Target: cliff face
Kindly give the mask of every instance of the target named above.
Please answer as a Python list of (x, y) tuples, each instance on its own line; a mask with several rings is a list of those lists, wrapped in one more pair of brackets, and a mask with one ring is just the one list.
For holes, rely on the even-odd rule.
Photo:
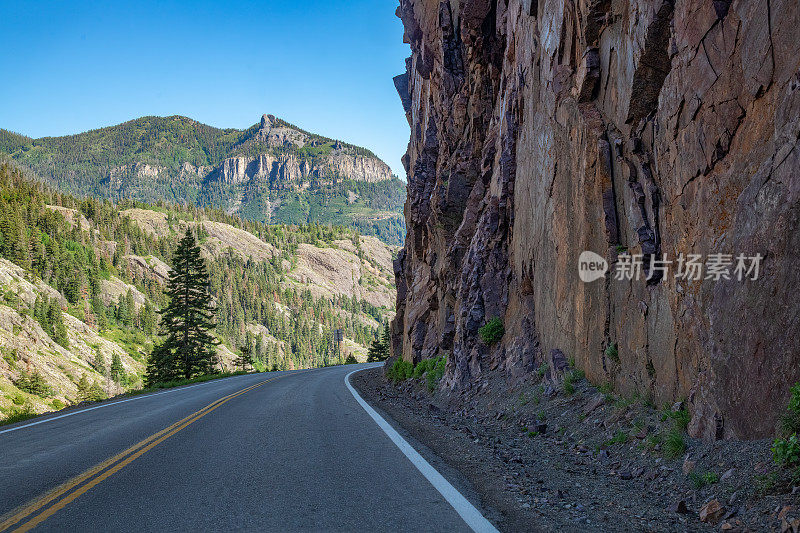
[[(795, 295), (799, 287), (800, 151), (800, 8), (795, 0), (743, 1), (585, 0), (401, 0), (399, 10), (412, 51), (405, 74), (395, 79), (412, 131), (405, 164), (408, 173), (407, 240), (395, 264), (399, 312), (393, 326), (393, 352), (413, 361), (444, 352), (450, 354), (445, 384), (465, 388), (489, 371), (518, 377), (551, 358), (571, 357), (593, 383), (611, 382), (620, 393), (647, 395), (658, 404), (686, 398), (692, 417), (689, 433), (707, 438), (741, 438), (770, 436), (793, 383), (800, 380), (800, 311)], [(730, 280), (676, 278), (679, 264), (646, 280), (650, 257), (701, 255), (707, 267), (713, 253), (734, 254)], [(603, 256), (610, 266), (604, 278), (585, 284), (578, 276), (578, 256), (586, 249)], [(625, 252), (642, 255), (645, 266), (640, 279), (618, 281), (614, 275)], [(494, 316), (502, 317), (507, 333), (491, 348), (479, 340), (478, 328)], [(736, 255), (762, 255), (758, 279), (736, 279)]]

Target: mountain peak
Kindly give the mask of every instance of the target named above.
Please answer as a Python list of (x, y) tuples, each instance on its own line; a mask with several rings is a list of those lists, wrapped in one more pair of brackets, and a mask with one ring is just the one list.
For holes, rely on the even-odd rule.
[(273, 115), (263, 114), (261, 118), (261, 124), (260, 126), (262, 130), (271, 128), (275, 122), (275, 116)]

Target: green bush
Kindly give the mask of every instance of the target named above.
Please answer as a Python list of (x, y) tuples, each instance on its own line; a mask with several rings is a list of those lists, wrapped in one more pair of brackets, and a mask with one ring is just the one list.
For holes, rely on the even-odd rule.
[(428, 388), (431, 392), (435, 390), (445, 371), (446, 361), (446, 356), (441, 356), (428, 361), (434, 361), (434, 365), (429, 365), (429, 369), (426, 374), (426, 379)]
[(800, 384), (795, 384), (791, 389), (791, 394), (789, 403), (786, 412), (781, 419), (781, 428), (785, 437), (780, 437), (775, 440), (771, 449), (774, 462), (780, 467), (786, 469), (791, 469), (793, 483), (800, 483), (800, 441), (798, 438), (798, 432), (800, 429)]
[(406, 361), (399, 357), (390, 368), (387, 375), (392, 381), (400, 381), (411, 378), (414, 372), (414, 365), (410, 362)]
[(350, 355), (349, 353), (345, 361), (345, 364), (357, 364), (358, 362), (352, 353)]
[(543, 378), (546, 373), (548, 369), (548, 367), (547, 363), (542, 363), (537, 369), (537, 375), (539, 378)]
[(490, 346), (499, 341), (505, 333), (503, 322), (499, 317), (494, 317), (492, 319), (479, 329), (479, 334), (484, 343)]
[(8, 415), (4, 419), (0, 420), (0, 425), (10, 424), (23, 421), (37, 416), (30, 404), (26, 403), (23, 407), (13, 407)]
[(30, 394), (34, 394), (42, 397), (46, 397), (53, 394), (53, 389), (47, 383), (42, 375), (37, 370), (30, 374), (24, 371), (20, 373), (20, 377), (13, 382), (16, 387), (21, 390)]
[(688, 412), (685, 408), (675, 411), (671, 411), (668, 415), (673, 421), (676, 429), (680, 430), (685, 432), (687, 428), (690, 421), (690, 416)]
[(783, 416), (781, 418), (781, 428), (784, 436), (788, 436), (792, 434), (800, 432), (800, 383), (796, 383), (791, 389), (791, 394), (787, 409)]
[(772, 448), (773, 458), (776, 464), (780, 466), (788, 467), (800, 465), (800, 444), (796, 433), (787, 438), (779, 438), (774, 441)]
[(719, 481), (719, 477), (716, 473), (712, 472), (706, 472), (701, 474), (697, 472), (692, 472), (689, 474), (689, 478), (696, 490), (702, 489), (704, 486), (717, 483)]

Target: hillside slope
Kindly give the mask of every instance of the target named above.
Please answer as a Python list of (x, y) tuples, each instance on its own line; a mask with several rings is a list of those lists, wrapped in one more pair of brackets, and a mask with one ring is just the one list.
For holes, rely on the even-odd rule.
[[(7, 165), (0, 165), (0, 354), (0, 415), (9, 415), (23, 408), (39, 412), (140, 387), (147, 358), (154, 343), (158, 342), (157, 310), (166, 304), (163, 290), (170, 273), (169, 263), (178, 240), (190, 227), (198, 237), (209, 268), (211, 293), (214, 300), (221, 370), (233, 370), (239, 347), (249, 345), (259, 369), (293, 369), (339, 363), (351, 354), (363, 362), (368, 344), (393, 315), (392, 249), (375, 237), (365, 237), (348, 228), (323, 226), (271, 226), (245, 221), (218, 211), (76, 199), (31, 181)], [(339, 352), (333, 344), (332, 329), (343, 329), (345, 339)]]
[[(412, 52), (405, 73), (395, 79), (413, 134), (404, 162), (409, 175), (406, 243), (397, 263), (398, 317), (394, 325), (394, 353), (413, 360), (450, 353), (446, 381), (453, 387), (467, 386), (498, 370), (511, 378), (528, 373), (545, 362), (563, 370), (571, 359), (595, 384), (611, 386), (628, 397), (637, 394), (659, 405), (686, 398), (691, 415), (690, 434), (710, 439), (770, 437), (793, 384), (800, 381), (800, 323), (796, 293), (800, 285), (800, 201), (797, 174), (800, 162), (799, 4), (792, 1), (647, 1), (401, 0), (399, 11)], [(609, 266), (605, 276), (587, 283), (578, 276), (579, 259), (585, 250), (600, 255), (590, 266)], [(496, 317), (506, 334), (483, 342), (478, 329)], [(759, 255), (763, 260), (757, 277), (736, 275), (740, 253), (748, 270)], [(691, 260), (694, 253), (702, 274), (681, 269), (680, 257)]]
[(185, 117), (144, 117), (118, 125), (69, 136), (33, 139), (0, 129), (0, 150), (47, 182), (68, 193), (114, 199), (130, 198), (151, 203), (162, 201), (219, 208), (252, 220), (276, 223), (324, 223), (348, 225), (398, 245), (405, 229), (401, 216), (405, 185), (393, 176), (388, 166), (369, 150), (307, 132), (271, 115), (264, 115), (259, 123), (245, 130), (214, 128)]

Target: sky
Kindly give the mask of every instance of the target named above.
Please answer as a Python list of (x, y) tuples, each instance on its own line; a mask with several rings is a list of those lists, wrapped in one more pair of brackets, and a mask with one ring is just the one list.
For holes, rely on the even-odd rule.
[(66, 135), (116, 124), (145, 115), (183, 115), (217, 127), (244, 129), (258, 122), (263, 113), (276, 115), (306, 130), (369, 148), (390, 165), (395, 174), (406, 178), (400, 161), (408, 142), (409, 128), (391, 77), (403, 72), (409, 49), (402, 41), (403, 26), (395, 15), (397, 0), (281, 1), (140, 1), (136, 2), (28, 1), (0, 1), (0, 127), (33, 137)]

